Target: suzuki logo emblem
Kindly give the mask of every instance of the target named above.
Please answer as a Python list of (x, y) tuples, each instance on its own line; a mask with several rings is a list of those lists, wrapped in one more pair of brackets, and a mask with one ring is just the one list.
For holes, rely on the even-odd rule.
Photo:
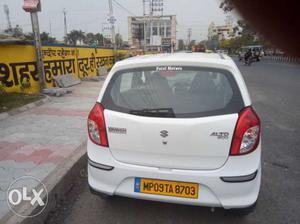
[(168, 131), (167, 130), (163, 130), (160, 132), (160, 136), (164, 138), (168, 136)]

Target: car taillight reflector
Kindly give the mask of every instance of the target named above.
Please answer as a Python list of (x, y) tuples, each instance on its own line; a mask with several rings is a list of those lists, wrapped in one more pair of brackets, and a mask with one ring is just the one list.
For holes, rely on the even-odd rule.
[(103, 106), (99, 103), (96, 103), (93, 108), (89, 114), (88, 119), (88, 124), (87, 122), (88, 127), (88, 131), (89, 137), (95, 144), (103, 146), (108, 147), (108, 141), (107, 137), (105, 121), (104, 116), (104, 110)]
[(232, 141), (230, 152), (230, 155), (241, 155), (249, 153), (255, 150), (259, 144), (261, 127), (260, 122), (260, 120), (258, 116), (252, 107), (246, 107), (239, 113), (239, 117), (236, 126)]

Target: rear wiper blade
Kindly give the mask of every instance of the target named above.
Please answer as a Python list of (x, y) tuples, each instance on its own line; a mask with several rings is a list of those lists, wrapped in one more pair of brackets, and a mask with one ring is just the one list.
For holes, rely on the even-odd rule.
[(132, 114), (141, 116), (158, 117), (175, 117), (175, 116), (174, 112), (172, 108), (153, 108), (155, 109), (150, 109), (134, 110), (130, 110), (129, 113)]

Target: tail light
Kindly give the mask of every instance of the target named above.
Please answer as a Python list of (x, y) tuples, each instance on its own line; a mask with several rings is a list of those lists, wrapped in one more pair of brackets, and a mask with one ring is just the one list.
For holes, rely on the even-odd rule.
[(255, 150), (257, 147), (259, 143), (260, 137), (260, 128), (261, 130), (260, 120), (258, 116), (252, 107), (246, 107), (239, 113), (239, 117), (236, 126), (231, 146), (230, 155), (241, 155), (249, 153)]
[(105, 121), (104, 116), (104, 110), (103, 106), (99, 103), (96, 103), (93, 108), (89, 114), (88, 119), (88, 131), (89, 137), (95, 144), (103, 146), (108, 147), (108, 141), (107, 137)]

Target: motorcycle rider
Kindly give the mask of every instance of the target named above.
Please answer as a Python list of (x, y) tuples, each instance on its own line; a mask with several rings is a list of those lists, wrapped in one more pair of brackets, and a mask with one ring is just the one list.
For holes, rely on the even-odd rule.
[(249, 48), (245, 54), (244, 56), (244, 60), (245, 64), (251, 64), (248, 62), (250, 62), (252, 55), (252, 50)]

